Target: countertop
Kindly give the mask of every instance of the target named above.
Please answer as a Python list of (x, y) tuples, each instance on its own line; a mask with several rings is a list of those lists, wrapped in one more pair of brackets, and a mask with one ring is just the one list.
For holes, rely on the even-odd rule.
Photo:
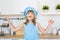
[[(42, 39), (60, 39), (60, 35), (59, 35), (47, 34), (43, 35), (45, 34), (39, 34), (39, 38)], [(0, 38), (24, 38), (24, 35), (15, 35), (7, 36), (9, 35), (5, 36), (0, 36)]]

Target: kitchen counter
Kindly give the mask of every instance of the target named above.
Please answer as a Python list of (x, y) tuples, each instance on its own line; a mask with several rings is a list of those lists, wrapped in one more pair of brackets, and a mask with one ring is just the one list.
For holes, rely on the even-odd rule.
[[(60, 35), (59, 35), (47, 34), (46, 35), (42, 34), (44, 35), (40, 34), (39, 37), (41, 39), (60, 39)], [(8, 36), (9, 35), (5, 36), (0, 36), (0, 38), (23, 38), (25, 36), (23, 35), (14, 35)]]

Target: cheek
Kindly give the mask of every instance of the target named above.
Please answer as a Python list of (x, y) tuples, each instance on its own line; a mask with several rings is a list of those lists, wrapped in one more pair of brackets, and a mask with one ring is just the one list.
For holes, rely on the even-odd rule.
[(31, 18), (34, 19), (34, 16)]
[(32, 19), (34, 18), (34, 15), (29, 15), (27, 14), (26, 16), (28, 20), (29, 18)]

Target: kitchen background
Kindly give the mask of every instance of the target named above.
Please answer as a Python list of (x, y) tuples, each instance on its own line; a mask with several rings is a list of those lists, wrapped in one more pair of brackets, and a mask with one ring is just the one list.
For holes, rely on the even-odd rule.
[[(60, 0), (0, 0), (0, 25), (2, 25), (3, 23), (9, 23), (4, 19), (5, 17), (4, 15), (10, 15), (11, 18), (13, 18), (11, 21), (12, 21), (12, 23), (15, 25), (16, 28), (21, 23), (25, 21), (25, 19), (23, 19), (25, 17), (23, 16), (23, 12), (26, 7), (30, 6), (34, 8), (38, 11), (38, 16), (36, 16), (37, 19), (35, 20), (40, 23), (43, 28), (46, 28), (47, 25), (48, 24), (48, 22), (50, 19), (53, 19), (56, 22), (52, 25), (48, 33), (53, 33), (53, 31), (52, 30), (54, 30), (54, 29), (57, 30), (57, 29), (60, 29), (60, 11), (55, 8), (56, 7), (56, 5), (60, 4)], [(49, 10), (42, 10), (42, 8), (44, 5), (47, 5), (49, 7)], [(10, 30), (10, 27), (8, 27), (8, 29), (5, 28), (1, 29), (5, 31), (5, 33), (9, 33), (8, 29)], [(13, 31), (11, 30), (11, 34), (13, 34)], [(14, 16), (11, 16), (11, 15), (14, 15)], [(21, 17), (20, 15), (22, 15)], [(16, 18), (14, 19), (14, 18)], [(56, 32), (58, 32), (56, 31)], [(11, 15), (10, 14), (11, 14)], [(2, 16), (1, 16), (2, 15)], [(17, 18), (17, 19), (16, 19)], [(1, 31), (1, 30), (0, 30)], [(40, 33), (41, 33), (41, 32)]]

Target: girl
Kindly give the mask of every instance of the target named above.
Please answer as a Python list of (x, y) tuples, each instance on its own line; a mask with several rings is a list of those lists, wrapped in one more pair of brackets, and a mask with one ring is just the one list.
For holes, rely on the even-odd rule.
[(47, 34), (47, 33), (51, 26), (54, 22), (53, 20), (49, 20), (48, 25), (46, 29), (43, 29), (39, 23), (37, 21), (36, 23), (35, 16), (37, 15), (37, 11), (33, 8), (31, 7), (27, 7), (29, 8), (26, 8), (24, 12), (24, 16), (26, 17), (26, 21), (20, 25), (19, 24), (19, 28), (18, 26), (16, 29), (10, 20), (9, 16), (6, 16), (8, 22), (12, 30), (15, 32), (23, 28), (24, 28), (24, 40), (38, 40), (38, 30), (42, 32), (43, 34)]

